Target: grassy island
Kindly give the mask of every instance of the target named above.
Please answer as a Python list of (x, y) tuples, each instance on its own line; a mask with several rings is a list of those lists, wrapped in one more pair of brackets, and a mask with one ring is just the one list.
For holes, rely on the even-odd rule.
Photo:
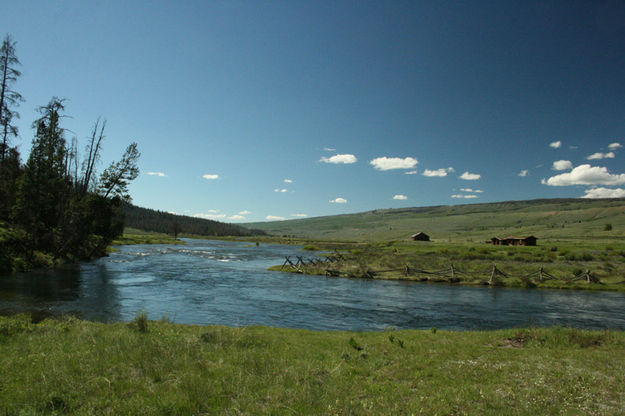
[(333, 414), (475, 414), (486, 415), (515, 414), (522, 415), (551, 414), (620, 415), (625, 411), (625, 333), (618, 331), (593, 331), (559, 328), (540, 329), (530, 328), (480, 332), (450, 332), (433, 329), (359, 333), (351, 332), (326, 332), (258, 327), (238, 328), (182, 325), (164, 321), (148, 321), (144, 315), (129, 323), (102, 324), (68, 318), (33, 323), (28, 316), (0, 317), (0, 415), (65, 414), (159, 414)]

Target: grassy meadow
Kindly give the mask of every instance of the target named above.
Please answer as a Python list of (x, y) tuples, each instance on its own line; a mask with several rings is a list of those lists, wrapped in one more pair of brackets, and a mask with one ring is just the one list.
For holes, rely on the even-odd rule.
[(625, 334), (620, 331), (592, 331), (558, 328), (543, 329), (529, 328), (481, 332), (454, 332), (431, 330), (411, 330), (376, 332), (327, 332), (257, 327), (236, 328), (174, 324), (167, 321), (149, 321), (141, 314), (132, 323), (100, 324), (70, 318), (32, 323), (28, 316), (0, 317), (0, 415), (77, 414), (139, 414), (152, 415), (225, 414), (323, 414), (327, 415), (414, 414), (441, 414), (520, 415), (553, 414), (619, 415), (625, 412)]
[[(509, 286), (610, 290), (625, 290), (625, 199), (601, 200), (563, 199), (557, 200), (514, 201), (497, 203), (382, 210), (354, 214), (265, 223), (254, 223), (249, 226), (267, 231), (278, 238), (302, 241), (310, 248), (332, 251), (338, 248), (346, 261), (283, 268), (277, 264), (274, 270), (297, 271), (312, 274), (327, 274), (337, 276), (448, 282), (467, 284), (493, 284)], [(524, 236), (535, 235), (539, 244), (535, 247), (492, 246), (489, 241), (491, 237)], [(420, 230), (431, 236), (431, 242), (412, 242), (410, 236)], [(493, 276), (493, 266), (497, 271)]]

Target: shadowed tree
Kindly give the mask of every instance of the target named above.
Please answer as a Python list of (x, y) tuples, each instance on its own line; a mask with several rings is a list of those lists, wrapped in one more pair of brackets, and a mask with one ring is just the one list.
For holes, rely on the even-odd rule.
[(137, 164), (140, 153), (137, 148), (137, 143), (133, 142), (127, 148), (121, 160), (113, 163), (102, 173), (100, 180), (100, 194), (105, 198), (114, 197), (118, 197), (126, 201), (131, 200), (128, 191), (128, 186), (129, 182), (137, 178), (139, 171)]
[(54, 244), (54, 229), (63, 217), (66, 206), (68, 202), (71, 184), (67, 175), (67, 151), (64, 131), (60, 126), (61, 113), (64, 109), (63, 100), (54, 97), (48, 105), (38, 108), (42, 116), (32, 124), (36, 132), (31, 151), (22, 176), (20, 182), (13, 214), (14, 221), (24, 227), (31, 237), (31, 248), (52, 251)]
[(21, 74), (16, 68), (20, 63), (15, 53), (15, 43), (7, 33), (0, 48), (0, 75), (1, 79), (0, 90), (0, 124), (2, 139), (0, 143), (0, 161), (4, 161), (6, 155), (8, 151), (9, 141), (9, 137), (17, 137), (18, 133), (18, 127), (12, 124), (13, 120), (19, 118), (19, 113), (12, 109), (18, 106), (23, 100), (22, 96), (12, 89), (12, 85)]

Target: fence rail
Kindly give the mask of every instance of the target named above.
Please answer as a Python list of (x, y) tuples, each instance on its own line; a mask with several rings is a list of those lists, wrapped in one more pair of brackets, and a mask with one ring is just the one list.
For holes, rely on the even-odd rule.
[[(422, 275), (427, 277), (434, 276), (453, 282), (458, 282), (464, 278), (479, 279), (485, 279), (488, 284), (495, 285), (503, 279), (517, 278), (525, 282), (542, 283), (549, 280), (568, 282), (584, 281), (588, 283), (605, 284), (588, 269), (579, 273), (563, 277), (557, 277), (549, 273), (541, 266), (538, 270), (522, 275), (506, 273), (495, 265), (485, 270), (467, 271), (457, 267), (452, 263), (449, 268), (437, 270), (426, 270), (407, 265), (403, 268), (380, 270), (375, 271), (367, 270), (363, 272), (361, 277), (374, 278), (377, 274), (391, 272), (403, 272), (405, 277)], [(298, 273), (304, 273), (303, 268), (307, 266), (323, 267), (334, 263), (338, 263), (347, 260), (342, 254), (335, 250), (331, 255), (324, 255), (324, 259), (318, 258), (304, 258), (300, 256), (295, 256), (298, 261), (294, 261), (287, 255), (281, 269), (290, 268)], [(341, 276), (341, 270), (325, 267), (325, 276), (337, 277)], [(624, 280), (617, 284), (625, 284)]]

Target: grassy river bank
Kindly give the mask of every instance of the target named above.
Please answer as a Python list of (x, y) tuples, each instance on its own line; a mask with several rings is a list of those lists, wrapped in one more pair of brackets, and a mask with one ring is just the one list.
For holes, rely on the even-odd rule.
[(166, 321), (150, 321), (140, 315), (131, 323), (100, 324), (72, 319), (32, 322), (28, 316), (0, 317), (0, 415), (55, 414), (382, 414), (615, 414), (625, 413), (625, 333), (621, 331), (591, 331), (559, 328), (539, 329), (532, 328), (479, 332), (454, 332), (430, 330), (411, 330), (360, 333), (348, 332), (325, 332), (259, 327), (236, 328), (174, 324)]

